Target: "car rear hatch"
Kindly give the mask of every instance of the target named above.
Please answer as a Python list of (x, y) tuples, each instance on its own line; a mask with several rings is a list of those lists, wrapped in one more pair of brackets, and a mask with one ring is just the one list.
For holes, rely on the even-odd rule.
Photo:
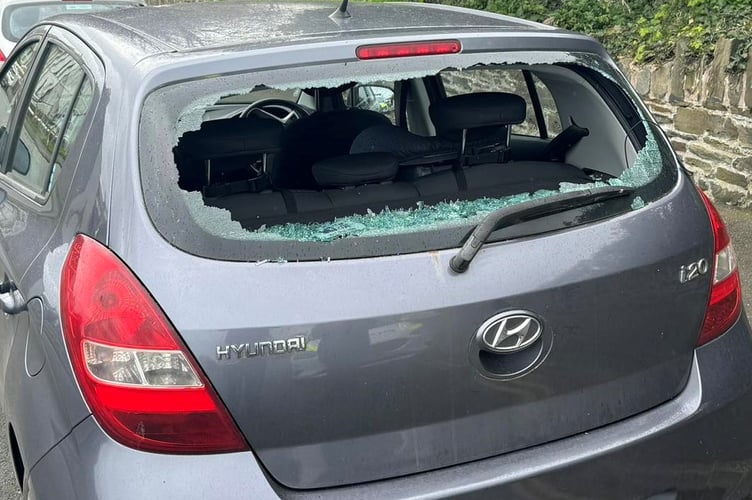
[[(448, 263), (457, 250), (339, 261), (246, 263), (215, 261), (191, 256), (168, 247), (171, 258), (161, 259), (158, 270), (139, 249), (132, 249), (137, 271), (191, 349), (262, 463), (276, 480), (292, 488), (321, 488), (399, 476), (511, 452), (606, 425), (660, 404), (675, 396), (685, 384), (709, 294), (709, 276), (681, 284), (680, 267), (713, 254), (713, 238), (704, 208), (691, 183), (682, 178), (672, 194), (639, 210), (548, 234), (486, 244), (464, 274), (453, 273)], [(509, 312), (536, 319), (542, 327), (540, 338), (527, 347), (511, 353), (493, 353), (483, 342), (502, 344), (495, 334), (515, 331), (521, 318), (509, 318), (504, 327), (496, 315)]]
[[(193, 82), (185, 96), (159, 89), (145, 102), (140, 139), (141, 181), (148, 214), (119, 215), (129, 229), (115, 234), (112, 245), (155, 297), (201, 366), (261, 463), (284, 486), (300, 489), (333, 487), (406, 475), (508, 453), (604, 426), (659, 405), (677, 395), (686, 383), (710, 293), (711, 273), (700, 273), (692, 280), (683, 279), (682, 267), (713, 260), (714, 239), (705, 208), (693, 184), (681, 173), (659, 130), (640, 127), (637, 107), (623, 113), (626, 140), (613, 140), (619, 153), (635, 146), (623, 165), (641, 164), (663, 145), (658, 175), (646, 180), (612, 179), (639, 188), (640, 197), (620, 198), (514, 225), (498, 232), (479, 251), (466, 273), (452, 271), (449, 264), (473, 226), (466, 220), (409, 234), (385, 232), (315, 244), (305, 240), (264, 239), (268, 232), (244, 232), (239, 224), (227, 226), (229, 211), (203, 205), (200, 194), (178, 190), (176, 169), (153, 167), (173, 164), (172, 151), (164, 146), (165, 130), (175, 130), (177, 113), (201, 94)], [(143, 203), (124, 188), (124, 206)], [(616, 163), (616, 159), (600, 152), (598, 163)], [(324, 68), (333, 72), (351, 70), (344, 65)], [(250, 262), (263, 246), (266, 257)], [(323, 252), (313, 259), (304, 247)]]

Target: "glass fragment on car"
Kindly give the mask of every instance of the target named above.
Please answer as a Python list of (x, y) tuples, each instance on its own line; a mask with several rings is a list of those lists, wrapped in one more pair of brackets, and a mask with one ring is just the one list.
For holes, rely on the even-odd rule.
[[(172, 127), (174, 151), (206, 123), (246, 115), (243, 107), (252, 104), (258, 88), (270, 95), (290, 96), (313, 113), (316, 105), (308, 89), (344, 90), (344, 97), (352, 96), (353, 85), (379, 86), (440, 74), (447, 69), (433, 61), (410, 72), (382, 71), (349, 67), (350, 75), (327, 68), (297, 68), (294, 77), (310, 79), (289, 81), (283, 71), (255, 74), (265, 84), (247, 88), (248, 80), (231, 76), (177, 84), (158, 90), (147, 99), (142, 122), (142, 165), (143, 183), (150, 215), (161, 232), (177, 245), (203, 255), (225, 258), (309, 260), (328, 257), (327, 247), (307, 246), (365, 239), (356, 246), (368, 249), (368, 239), (378, 238), (381, 243), (396, 235), (417, 235), (413, 246), (400, 244), (382, 254), (410, 252), (452, 247), (448, 240), (429, 249), (418, 242), (421, 234), (472, 227), (492, 210), (560, 193), (609, 185), (639, 188), (628, 206), (637, 210), (669, 191), (675, 161), (664, 137), (611, 65), (593, 54), (547, 53), (502, 54), (462, 56), (448, 69), (464, 77), (475, 72), (514, 71), (530, 72), (538, 94), (545, 91), (543, 119), (550, 123), (551, 136), (541, 131), (541, 139), (554, 137), (569, 124), (577, 125), (562, 101), (563, 90), (556, 85), (572, 85), (583, 78), (601, 79), (624, 91), (622, 107), (629, 105), (633, 120), (626, 131), (621, 124), (621, 140), (610, 130), (609, 147), (577, 154), (572, 163), (590, 173), (590, 181), (569, 182), (566, 178), (553, 185), (498, 195), (467, 196), (463, 193), (447, 193), (439, 199), (429, 197), (393, 203), (388, 199), (373, 201), (347, 213), (347, 208), (317, 213), (288, 213), (289, 217), (263, 215), (239, 217), (234, 205), (223, 206), (224, 201), (237, 196), (231, 178), (218, 190), (186, 185), (185, 172), (170, 168), (151, 169), (146, 166), (176, 161), (165, 153), (162, 139)], [(243, 196), (250, 200), (269, 199), (269, 193), (293, 198), (316, 192), (336, 194), (359, 189), (358, 185), (346, 186), (278, 189), (270, 184), (248, 182), (256, 191)], [(528, 101), (526, 123), (511, 126), (512, 137), (534, 137), (541, 125), (530, 119), (531, 107)], [(407, 127), (414, 136), (433, 137), (437, 129), (419, 130), (407, 115)], [(212, 238), (233, 242), (233, 251), (223, 253), (229, 244), (218, 250), (210, 243)], [(252, 160), (254, 172), (260, 171), (267, 161), (261, 155)], [(351, 244), (341, 255), (359, 257), (358, 250)], [(517, 94), (524, 80), (516, 76), (511, 91)], [(166, 208), (173, 214), (169, 225), (164, 224)], [(397, 115), (390, 110), (389, 120), (396, 129)], [(296, 244), (295, 251), (287, 253), (291, 247), (279, 247), (282, 243)], [(339, 78), (321, 78), (321, 74), (342, 74)], [(580, 124), (595, 129), (599, 126), (585, 122)], [(372, 190), (377, 182), (363, 182)], [(505, 92), (509, 89), (494, 87), (489, 90)], [(357, 99), (348, 99), (348, 104), (355, 107)], [(352, 155), (353, 166), (362, 160)], [(386, 184), (402, 179), (390, 177)], [(331, 255), (340, 255), (333, 245)], [(618, 121), (611, 116), (609, 127)], [(159, 200), (159, 207), (147, 200)], [(483, 92), (482, 86), (471, 90)], [(500, 168), (515, 166), (513, 162)]]

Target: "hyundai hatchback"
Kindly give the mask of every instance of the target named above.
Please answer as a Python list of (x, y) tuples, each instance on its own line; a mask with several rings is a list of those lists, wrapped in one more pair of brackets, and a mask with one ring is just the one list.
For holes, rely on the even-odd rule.
[(592, 38), (513, 18), (428, 4), (218, 3), (109, 11), (42, 22), (22, 38), (0, 73), (0, 237), (0, 305), (0, 399), (8, 418), (12, 458), (24, 496), (37, 499), (182, 498), (677, 498), (691, 496), (742, 498), (751, 492), (752, 346), (733, 248), (720, 215), (679, 162), (665, 136), (601, 45)]

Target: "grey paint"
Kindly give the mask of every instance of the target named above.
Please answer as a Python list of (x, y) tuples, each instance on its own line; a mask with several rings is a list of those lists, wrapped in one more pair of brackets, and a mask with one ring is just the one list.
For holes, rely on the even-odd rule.
[[(435, 8), (428, 9), (409, 3), (387, 6), (378, 4), (354, 3), (349, 7), (353, 18), (341, 25), (328, 18), (334, 4), (314, 3), (296, 3), (280, 4), (258, 2), (242, 4), (235, 3), (214, 5), (210, 14), (201, 6), (185, 4), (159, 10), (157, 16), (154, 10), (134, 9), (100, 14), (82, 19), (66, 18), (66, 25), (92, 27), (96, 31), (115, 34), (117, 41), (120, 36), (126, 38), (129, 46), (137, 36), (153, 46), (153, 50), (174, 51), (193, 51), (211, 48), (228, 48), (252, 44), (257, 48), (270, 45), (297, 44), (302, 40), (364, 37), (375, 31), (397, 35), (447, 31), (455, 33), (467, 28), (474, 30), (513, 30), (519, 33), (544, 31), (553, 34), (563, 32), (544, 25), (496, 15), (489, 16), (482, 12), (453, 9), (440, 10)], [(228, 26), (227, 19), (243, 20)], [(135, 53), (132, 60), (139, 60), (140, 53)], [(202, 30), (195, 30), (197, 23), (201, 24)], [(146, 45), (136, 42), (140, 48)]]
[[(105, 436), (90, 416), (74, 382), (61, 337), (56, 282), (68, 245), (77, 231), (94, 235), (121, 256), (155, 296), (202, 364), (270, 473), (291, 485), (309, 487), (379, 479), (478, 460), (430, 472), (310, 495), (393, 497), (514, 493), (543, 484), (579, 492), (591, 470), (614, 470), (622, 463), (649, 476), (641, 466), (655, 464), (661, 477), (624, 486), (624, 496), (655, 486), (654, 494), (677, 486), (677, 478), (708, 479), (709, 486), (729, 489), (748, 485), (735, 478), (732, 484), (707, 472), (709, 460), (724, 467), (752, 452), (733, 427), (749, 409), (749, 325), (742, 319), (727, 335), (698, 350), (693, 349), (709, 285), (707, 277), (679, 288), (676, 272), (682, 263), (712, 253), (712, 240), (702, 202), (684, 176), (669, 195), (639, 211), (543, 237), (484, 247), (465, 276), (448, 276), (449, 251), (330, 263), (314, 262), (264, 266), (204, 259), (175, 250), (154, 230), (144, 208), (136, 162), (139, 105), (150, 90), (172, 80), (231, 70), (243, 62), (290, 63), (326, 48), (334, 59), (346, 59), (351, 42), (320, 42), (329, 36), (311, 33), (307, 51), (273, 50), (250, 58), (241, 48), (210, 48), (178, 57), (159, 35), (166, 19), (139, 20), (140, 35), (100, 18), (59, 20), (57, 36), (64, 40), (63, 24), (88, 42), (90, 50), (71, 40), (85, 58), (101, 53), (101, 100), (86, 142), (77, 146), (78, 169), (66, 169), (56, 187), (61, 197), (53, 224), (33, 226), (26, 235), (36, 248), (28, 263), (5, 249), (3, 265), (28, 269), (18, 284), (24, 296), (44, 302), (43, 318), (27, 313), (2, 324), (9, 339), (4, 401), (29, 471), (26, 493), (42, 498), (132, 498), (156, 494), (216, 497), (294, 495), (269, 477), (252, 453), (183, 457), (144, 453), (123, 447)], [(517, 385), (486, 380), (467, 370), (467, 343), (485, 318), (510, 306), (533, 310), (544, 318), (555, 337), (551, 358)], [(287, 334), (301, 328), (321, 328), (333, 341), (327, 370), (346, 376), (317, 378), (294, 358), (242, 360), (224, 365), (214, 362), (215, 345)], [(504, 39), (510, 48), (571, 48), (603, 52), (592, 40), (549, 30), (543, 35), (527, 24), (516, 32), (502, 26), (494, 36), (477, 36), (467, 28), (467, 49), (480, 50)], [(420, 324), (418, 339), (400, 352), (359, 349), (353, 339), (370, 329), (397, 322)], [(348, 400), (370, 404), (394, 387), (402, 405), (376, 422), (365, 406), (348, 406)], [(26, 375), (25, 338), (39, 332), (46, 363), (37, 376)], [(693, 477), (665, 466), (659, 452), (665, 446), (704, 468)], [(601, 493), (616, 477), (613, 472), (587, 484)], [(582, 355), (602, 356), (611, 363), (598, 369), (582, 361)], [(379, 34), (356, 32), (332, 36), (374, 40)], [(300, 452), (315, 456), (317, 469), (296, 461)], [(490, 415), (515, 421), (515, 437)], [(614, 329), (607, 343), (596, 327), (602, 321)], [(293, 405), (312, 396), (304, 388), (321, 393), (307, 408)], [(403, 438), (404, 450), (383, 440), (383, 436)], [(696, 435), (729, 446), (697, 445)], [(636, 414), (590, 433), (583, 430)], [(173, 36), (186, 27), (178, 24), (162, 31)], [(374, 377), (348, 379), (346, 375), (363, 373)], [(554, 440), (526, 451), (511, 450)], [(603, 394), (616, 385), (623, 393)], [(482, 395), (503, 394), (505, 401)], [(553, 255), (557, 266), (544, 267)], [(432, 35), (453, 31), (443, 26)], [(354, 425), (368, 418), (372, 426)]]
[[(686, 380), (709, 286), (708, 277), (680, 288), (675, 273), (686, 261), (712, 255), (712, 237), (707, 227), (696, 223), (708, 217), (692, 186), (682, 177), (674, 192), (640, 212), (541, 238), (487, 246), (475, 261), (473, 273), (453, 277), (448, 270), (449, 251), (338, 262), (307, 262), (263, 265), (212, 261), (176, 251), (155, 232), (138, 193), (141, 180), (135, 170), (121, 170), (115, 180), (110, 246), (132, 267), (175, 324), (233, 414), (257, 455), (278, 481), (295, 488), (325, 487), (415, 473), (483, 458), (546, 442), (607, 424), (666, 401), (678, 392)], [(554, 333), (554, 347), (546, 363), (524, 379), (504, 385), (482, 379), (467, 361), (468, 342), (479, 325), (494, 313), (519, 307), (540, 314)], [(309, 357), (263, 358), (217, 363), (215, 347), (292, 337), (301, 331), (311, 339), (322, 338), (319, 355)], [(373, 347), (367, 332), (404, 322), (418, 328), (394, 349)], [(198, 65), (177, 64), (150, 71), (139, 95), (171, 79), (182, 80), (201, 71)], [(262, 53), (253, 58), (232, 54), (204, 62), (204, 71), (226, 67), (233, 57), (269, 69)], [(285, 64), (315, 53), (309, 45), (307, 54), (285, 50), (274, 51), (274, 64)], [(163, 212), (188, 239), (199, 236), (185, 229), (187, 215)], [(514, 37), (507, 33), (494, 38), (469, 38), (488, 47), (491, 40), (506, 49)], [(124, 158), (133, 158), (137, 147), (133, 134), (126, 139)], [(348, 47), (340, 43), (325, 54), (334, 59)], [(162, 164), (146, 152), (145, 165)], [(613, 326), (610, 332), (598, 331), (601, 321)], [(529, 262), (549, 263), (556, 255), (555, 269)], [(660, 237), (638, 238), (633, 235), (658, 233)], [(575, 40), (569, 40), (572, 50), (584, 47)], [(148, 191), (155, 185), (149, 178), (143, 187)], [(221, 244), (214, 237), (204, 247)], [(556, 414), (552, 423), (540, 419)], [(268, 432), (278, 425), (284, 432)]]
[[(201, 457), (159, 456), (128, 449), (113, 443), (90, 418), (53, 450), (30, 473), (30, 488), (40, 498), (62, 498), (61, 491), (69, 498), (127, 499), (152, 495), (155, 491), (149, 477), (141, 474), (159, 467), (159, 481), (171, 495), (191, 497), (253, 499), (280, 498), (304, 500), (322, 498), (376, 498), (380, 499), (485, 498), (552, 499), (563, 497), (590, 499), (626, 499), (641, 498), (674, 490), (687, 494), (709, 491), (714, 497), (741, 498), (750, 492), (752, 481), (745, 472), (752, 464), (752, 444), (746, 438), (748, 417), (752, 409), (752, 365), (747, 361), (752, 352), (748, 321), (743, 317), (727, 334), (696, 351), (687, 385), (678, 396), (669, 402), (613, 425), (540, 446), (502, 456), (427, 473), (351, 487), (304, 492), (286, 489), (269, 480), (251, 454), (235, 454)], [(137, 464), (123, 470), (123, 464)]]
[[(281, 482), (296, 487), (326, 486), (411, 473), (498, 454), (596, 427), (672, 398), (684, 383), (707, 296), (707, 278), (680, 289), (676, 273), (683, 262), (712, 254), (712, 240), (707, 228), (683, 222), (684, 218), (706, 217), (691, 185), (683, 181), (675, 192), (645, 211), (532, 240), (485, 246), (466, 275), (452, 277), (448, 270), (449, 251), (366, 260), (263, 265), (210, 261), (179, 253), (158, 238), (148, 221), (132, 219), (128, 240), (150, 244), (129, 245), (124, 256), (171, 318), (219, 391), (262, 461)], [(502, 384), (481, 379), (467, 361), (468, 344), (480, 323), (497, 312), (518, 307), (539, 313), (556, 337), (552, 354), (540, 368), (517, 383)], [(216, 362), (216, 346), (291, 337), (302, 330), (310, 339), (323, 338), (318, 355)], [(391, 349), (369, 345), (368, 331), (402, 322), (418, 328)], [(634, 238), (657, 225), (663, 228), (659, 237)], [(556, 267), (526, 265), (530, 262), (549, 262), (554, 251)], [(598, 324), (610, 324), (610, 331), (600, 331)], [(285, 431), (269, 432), (270, 426), (279, 426)], [(662, 299), (670, 289), (671, 301)]]
[[(88, 133), (84, 127), (77, 143), (73, 144), (67, 160), (61, 169), (50, 197), (43, 206), (29, 201), (2, 178), (0, 184), (9, 194), (3, 206), (17, 206), (23, 211), (24, 229), (16, 235), (2, 238), (0, 245), (4, 258), (23, 269), (12, 272), (23, 296), (32, 302), (29, 311), (17, 315), (20, 320), (5, 315), (2, 327), (17, 321), (22, 322), (14, 335), (3, 336), (3, 340), (12, 344), (3, 354), (8, 356), (7, 364), (0, 365), (0, 373), (5, 374), (2, 384), (5, 389), (3, 406), (18, 440), (24, 464), (29, 468), (89, 413), (70, 371), (70, 366), (61, 336), (58, 311), (59, 293), (57, 282), (67, 246), (77, 232), (82, 231), (105, 238), (106, 214), (102, 200), (104, 195), (100, 183), (98, 155), (101, 141), (94, 139), (85, 146), (83, 140)], [(66, 46), (87, 64), (99, 86), (103, 81), (103, 68), (86, 46), (67, 32), (60, 30), (47, 36)], [(28, 361), (39, 363), (44, 358), (44, 368), (32, 377), (27, 372)], [(94, 113), (102, 115), (102, 100)], [(27, 338), (32, 349), (28, 359)], [(19, 240), (17, 246), (12, 243), (15, 237)], [(37, 304), (44, 304), (41, 313)]]
[(164, 455), (141, 452), (119, 445), (106, 436), (93, 418), (89, 417), (76, 427), (67, 439), (55, 448), (31, 471), (25, 488), (30, 498), (47, 499), (75, 499), (128, 500), (160, 496), (170, 498), (272, 498), (275, 493), (251, 452), (194, 456)]

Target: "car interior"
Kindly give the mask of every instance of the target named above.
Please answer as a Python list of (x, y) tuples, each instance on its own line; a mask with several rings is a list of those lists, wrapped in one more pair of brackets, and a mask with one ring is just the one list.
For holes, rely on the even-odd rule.
[(558, 189), (561, 183), (585, 184), (617, 177), (633, 162), (639, 145), (626, 139), (637, 120), (638, 112), (616, 86), (593, 70), (573, 65), (509, 65), (447, 70), (421, 78), (392, 82), (352, 82), (333, 88), (308, 88), (291, 91), (258, 86), (248, 94), (225, 97), (206, 110), (201, 128), (185, 133), (173, 150), (182, 190), (201, 192), (206, 205), (226, 209), (245, 229), (254, 230), (266, 225), (331, 221), (338, 217), (394, 209), (403, 209), (450, 200), (470, 200)]

